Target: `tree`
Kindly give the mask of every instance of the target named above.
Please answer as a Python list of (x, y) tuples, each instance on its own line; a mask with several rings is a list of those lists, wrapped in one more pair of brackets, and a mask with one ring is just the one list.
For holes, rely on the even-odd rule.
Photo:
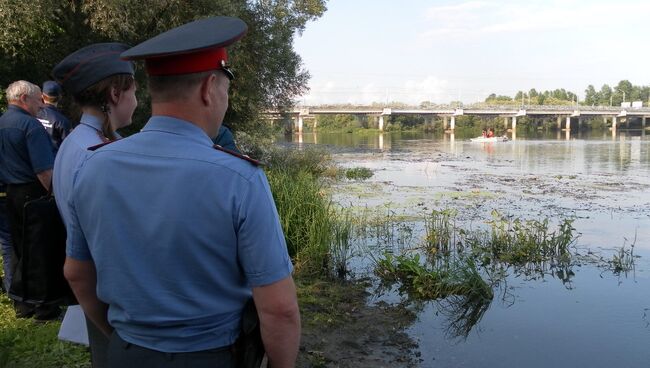
[(633, 86), (628, 80), (621, 80), (618, 84), (614, 89), (616, 95), (615, 98), (617, 98), (622, 102), (629, 101), (633, 98), (632, 94)]
[[(230, 62), (237, 76), (231, 88), (230, 108), (225, 120), (236, 130), (256, 131), (263, 127), (258, 116), (265, 109), (285, 109), (292, 105), (293, 98), (306, 91), (309, 74), (302, 67), (301, 57), (293, 50), (294, 34), (303, 32), (307, 22), (318, 18), (324, 13), (326, 0), (192, 0), (139, 0), (72, 0), (68, 1), (34, 0), (27, 2), (0, 0), (0, 55), (3, 61), (0, 67), (0, 87), (4, 87), (13, 80), (24, 79), (37, 83), (47, 79), (52, 67), (66, 55), (88, 43), (114, 41), (135, 45), (164, 31), (196, 19), (217, 15), (238, 16), (248, 24), (249, 30), (243, 40), (229, 48)], [(141, 117), (136, 117), (132, 131), (139, 129), (149, 111), (146, 88), (140, 88), (138, 96), (144, 108), (139, 109)], [(146, 85), (145, 77), (140, 69), (136, 74), (140, 85)]]
[(584, 103), (587, 105), (595, 105), (599, 103), (599, 98), (598, 93), (593, 85), (589, 85), (585, 91), (585, 96)]
[(611, 87), (607, 84), (604, 84), (601, 88), (600, 93), (599, 91), (600, 100), (600, 104), (605, 106), (614, 104), (613, 103), (612, 98), (612, 91)]

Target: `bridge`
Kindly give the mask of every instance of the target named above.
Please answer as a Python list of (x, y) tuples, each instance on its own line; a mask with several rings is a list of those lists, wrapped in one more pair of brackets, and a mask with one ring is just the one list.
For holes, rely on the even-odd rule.
[[(489, 106), (473, 105), (464, 108), (460, 107), (443, 106), (438, 108), (424, 109), (363, 108), (328, 108), (310, 107), (296, 108), (291, 111), (282, 113), (276, 112), (269, 112), (268, 116), (272, 119), (276, 119), (282, 116), (292, 118), (297, 131), (302, 132), (305, 119), (313, 119), (318, 115), (332, 115), (343, 114), (372, 116), (377, 117), (379, 130), (383, 132), (386, 117), (397, 115), (417, 115), (425, 118), (425, 124), (432, 124), (435, 117), (442, 118), (444, 130), (455, 130), (457, 116), (503, 117), (505, 129), (509, 127), (514, 131), (517, 125), (517, 118), (526, 116), (544, 118), (556, 117), (558, 129), (570, 130), (574, 119), (581, 127), (584, 118), (602, 117), (607, 125), (611, 123), (612, 130), (616, 130), (620, 120), (628, 122), (630, 118), (640, 118), (642, 128), (646, 128), (646, 121), (650, 114), (650, 107), (616, 107), (568, 105), (533, 105), (511, 106)], [(564, 128), (561, 127), (564, 121)]]

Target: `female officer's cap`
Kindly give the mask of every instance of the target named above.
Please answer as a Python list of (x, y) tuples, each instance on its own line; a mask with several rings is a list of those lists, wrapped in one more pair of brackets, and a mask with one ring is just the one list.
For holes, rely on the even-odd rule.
[(188, 74), (220, 69), (228, 70), (226, 66), (227, 60), (226, 46), (230, 45), (243, 37), (247, 30), (247, 25), (239, 18), (219, 16), (194, 21), (167, 31), (155, 37), (141, 43), (122, 53), (122, 58), (126, 60), (145, 60), (146, 70), (149, 75), (156, 76)]
[(80, 49), (69, 55), (56, 65), (52, 71), (52, 77), (63, 86), (64, 90), (70, 94), (74, 95), (102, 80), (113, 75), (122, 74), (134, 75), (134, 70), (132, 62), (122, 60), (119, 55), (130, 47), (121, 43), (99, 43), (90, 45)]

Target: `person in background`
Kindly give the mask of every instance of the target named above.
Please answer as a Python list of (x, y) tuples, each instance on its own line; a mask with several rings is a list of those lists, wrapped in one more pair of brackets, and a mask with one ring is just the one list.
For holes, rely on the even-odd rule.
[(58, 104), (62, 97), (62, 90), (60, 85), (54, 81), (47, 81), (43, 83), (42, 90), (42, 95), (45, 106), (38, 114), (38, 118), (45, 128), (51, 139), (55, 152), (58, 150), (62, 142), (70, 132), (72, 128), (70, 121), (64, 116), (58, 108)]
[(75, 178), (71, 204), (73, 224), (70, 228), (65, 273), (80, 303), (88, 315), (110, 338), (108, 356), (109, 367), (123, 368), (136, 367), (236, 367), (235, 342), (246, 336), (241, 329), (245, 308), (254, 299), (259, 318), (260, 336), (271, 366), (275, 368), (293, 367), (297, 356), (300, 334), (300, 318), (294, 282), (291, 275), (293, 268), (267, 179), (254, 160), (213, 145), (228, 106), (228, 91), (234, 75), (227, 66), (226, 47), (244, 36), (247, 26), (239, 18), (213, 17), (195, 21), (163, 33), (123, 53), (122, 59), (145, 61), (152, 104), (152, 116), (140, 132), (97, 149), (84, 162)]
[(491, 128), (488, 128), (487, 134), (487, 138), (491, 138), (494, 137), (494, 133)]
[(26, 202), (47, 195), (50, 189), (54, 156), (52, 144), (46, 131), (36, 117), (43, 106), (41, 91), (39, 87), (27, 81), (21, 80), (10, 84), (6, 91), (8, 106), (7, 111), (0, 118), (0, 181), (7, 184), (6, 196), (7, 212), (13, 248), (13, 256), (11, 262), (11, 271), (12, 281), (9, 293), (10, 298), (14, 300), (14, 307), (18, 318), (34, 317), (41, 320), (56, 319), (60, 313), (60, 306), (52, 304), (48, 305), (32, 302), (22, 293), (25, 282), (39, 282), (25, 277), (31, 271), (20, 266), (23, 254), (24, 238), (23, 232), (25, 223), (24, 210)]
[(233, 133), (228, 127), (222, 124), (219, 129), (217, 137), (212, 141), (217, 145), (221, 146), (221, 147), (234, 152), (241, 154), (241, 150), (237, 146), (235, 142)]
[(11, 236), (9, 230), (6, 205), (6, 185), (0, 181), (0, 239), (3, 262), (3, 267), (4, 277), (2, 280), (2, 287), (5, 292), (9, 291), (12, 279), (12, 270), (11, 263), (13, 250), (11, 242)]
[[(72, 182), (77, 170), (89, 152), (88, 148), (119, 138), (117, 129), (131, 124), (132, 115), (137, 105), (134, 69), (131, 62), (121, 60), (119, 56), (129, 46), (119, 43), (101, 43), (87, 46), (69, 55), (53, 68), (52, 74), (62, 85), (65, 91), (74, 98), (82, 113), (79, 124), (63, 142), (55, 159), (53, 177), (53, 184), (56, 202), (66, 228), (70, 227), (71, 219), (69, 207), (73, 189)], [(108, 340), (94, 324), (87, 319), (86, 323), (91, 351), (92, 364), (94, 368), (105, 367)]]

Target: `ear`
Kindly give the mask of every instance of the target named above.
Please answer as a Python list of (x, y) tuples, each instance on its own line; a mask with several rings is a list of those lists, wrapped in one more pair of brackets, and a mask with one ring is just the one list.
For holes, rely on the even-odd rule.
[(19, 97), (19, 101), (23, 104), (25, 105), (28, 103), (27, 99), (28, 101), (29, 95), (27, 94), (23, 94)]
[(111, 86), (110, 89), (110, 101), (113, 105), (117, 105), (120, 99), (121, 93), (115, 86)]
[(201, 100), (205, 105), (209, 105), (213, 103), (212, 98), (213, 85), (217, 82), (216, 80), (217, 76), (213, 73), (208, 76), (209, 77), (204, 78), (201, 84), (200, 88)]

